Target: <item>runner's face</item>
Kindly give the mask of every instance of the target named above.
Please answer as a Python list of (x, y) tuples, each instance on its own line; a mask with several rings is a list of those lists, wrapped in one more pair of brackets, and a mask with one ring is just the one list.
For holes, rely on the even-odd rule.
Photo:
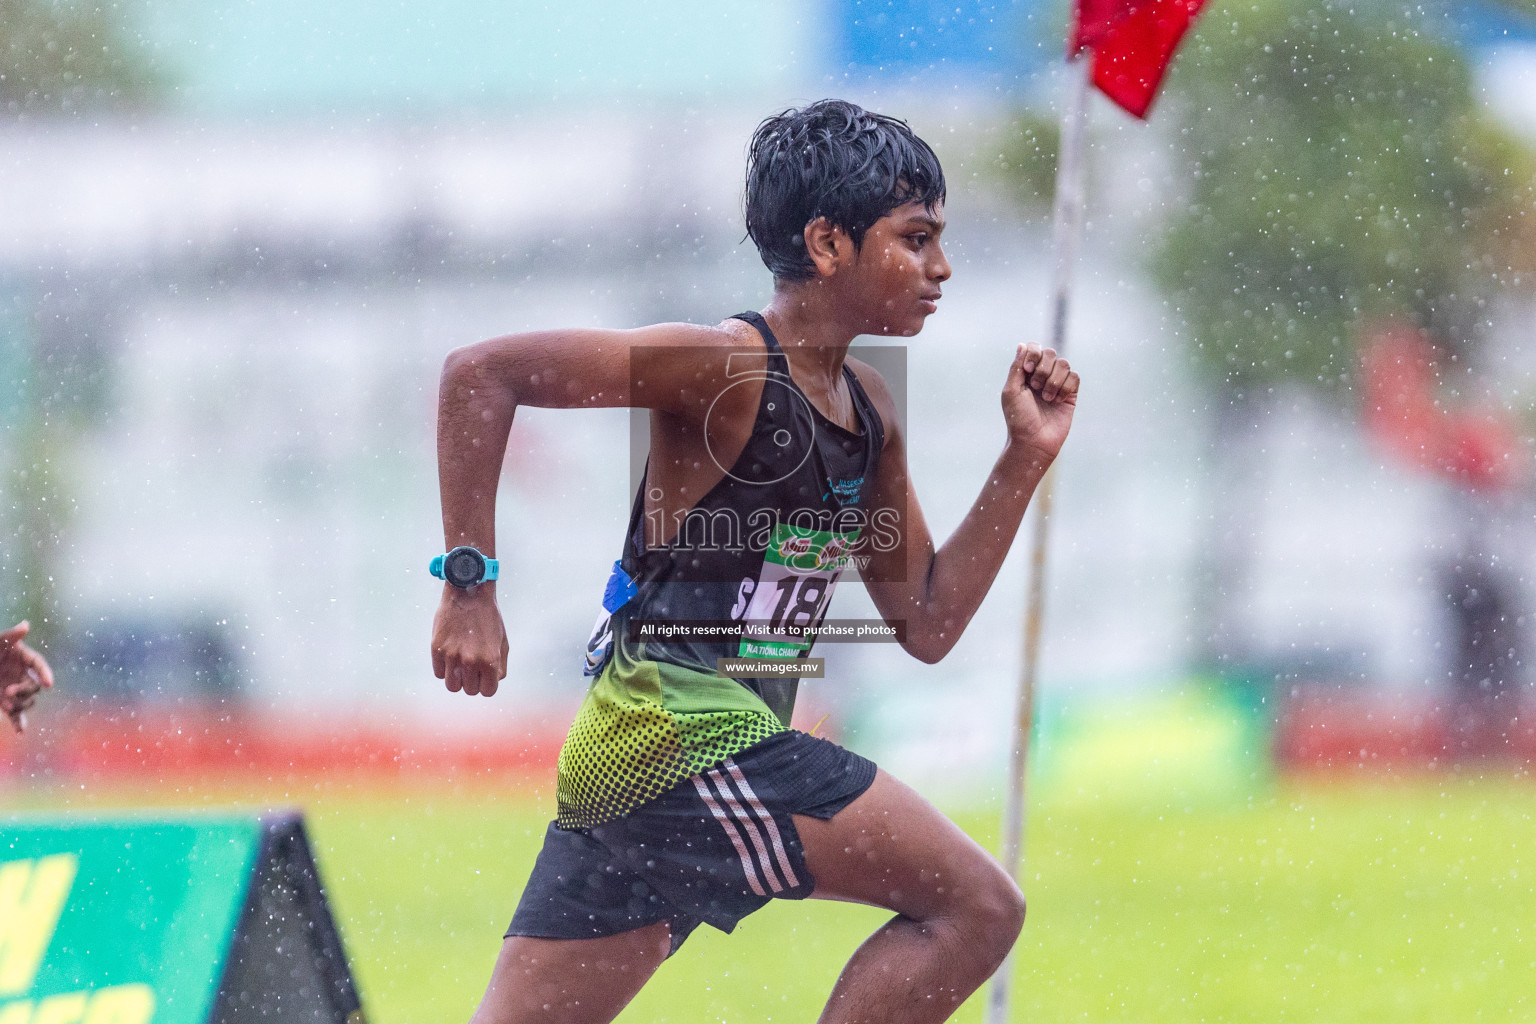
[(872, 225), (865, 235), (852, 275), (866, 324), (863, 333), (882, 335), (910, 336), (919, 333), (928, 315), (935, 313), (943, 282), (951, 275), (951, 267), (939, 244), (944, 225), (942, 202), (929, 209), (918, 201), (898, 207)]

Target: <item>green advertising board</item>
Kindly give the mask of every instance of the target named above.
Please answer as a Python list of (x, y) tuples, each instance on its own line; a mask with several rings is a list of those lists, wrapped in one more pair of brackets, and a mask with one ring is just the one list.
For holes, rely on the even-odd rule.
[(360, 1024), (360, 1005), (299, 816), (203, 817), (79, 821), (65, 818), (0, 819), (0, 1024), (231, 1024), (253, 1019)]

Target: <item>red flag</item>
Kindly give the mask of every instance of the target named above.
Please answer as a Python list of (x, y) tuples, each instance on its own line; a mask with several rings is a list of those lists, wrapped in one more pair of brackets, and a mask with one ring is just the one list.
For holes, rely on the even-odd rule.
[(1179, 42), (1207, 0), (1076, 0), (1069, 54), (1076, 56), (1085, 49), (1093, 50), (1093, 83), (1114, 102), (1138, 118), (1144, 119)]

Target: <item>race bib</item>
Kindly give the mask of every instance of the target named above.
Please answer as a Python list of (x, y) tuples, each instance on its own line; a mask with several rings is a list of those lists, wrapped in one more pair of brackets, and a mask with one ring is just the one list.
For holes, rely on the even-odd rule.
[(795, 658), (803, 656), (814, 643), (814, 635), (806, 635), (822, 622), (837, 582), (848, 562), (848, 553), (858, 538), (858, 530), (842, 533), (802, 529), (782, 522), (776, 526), (756, 580), (743, 579), (731, 617), (743, 623), (738, 657), (775, 658)]

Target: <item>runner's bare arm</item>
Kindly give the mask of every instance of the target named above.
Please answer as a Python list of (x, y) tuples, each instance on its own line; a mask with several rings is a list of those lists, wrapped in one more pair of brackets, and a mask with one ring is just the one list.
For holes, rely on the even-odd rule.
[[(740, 342), (723, 328), (684, 324), (665, 324), (632, 330), (577, 329), (533, 332), (496, 338), (453, 351), (445, 361), (440, 384), (437, 440), (444, 537), (447, 549), (468, 544), (495, 558), (494, 502), (509, 433), (518, 405), (552, 408), (636, 407), (659, 409), (700, 420), (726, 380), (725, 349)], [(506, 673), (507, 639), (495, 601), (495, 582), (466, 591), (445, 584), (432, 641), (433, 669), (450, 690), (490, 696)]]
[(1001, 394), (1008, 438), (978, 498), (950, 538), (936, 551), (907, 468), (905, 442), (895, 418), (895, 406), (883, 381), (857, 363), (855, 367), (887, 425), (887, 440), (876, 484), (874, 510), (890, 509), (897, 542), (886, 550), (873, 549), (864, 576), (873, 601), (886, 622), (906, 621), (905, 650), (926, 663), (938, 662), (953, 648), (989, 590), (1007, 554), (1032, 495), (1066, 438), (1075, 407), (1079, 381), (1066, 360), (1035, 346), (1019, 346)]

